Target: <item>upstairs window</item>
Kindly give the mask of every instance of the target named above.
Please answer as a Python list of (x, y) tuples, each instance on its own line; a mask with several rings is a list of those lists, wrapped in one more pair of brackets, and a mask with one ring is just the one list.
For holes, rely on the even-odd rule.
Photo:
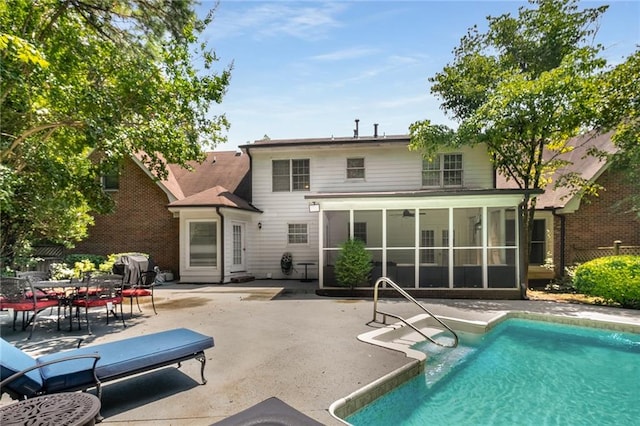
[(310, 185), (309, 159), (295, 159), (291, 160), (272, 160), (272, 187), (274, 192), (285, 191), (309, 191)]
[(119, 191), (119, 170), (116, 166), (104, 173), (101, 177), (101, 182), (103, 190), (108, 191)]
[(365, 169), (364, 158), (347, 158), (347, 179), (365, 179)]
[(290, 160), (273, 160), (272, 165), (272, 186), (274, 192), (279, 191), (290, 191)]
[(463, 185), (463, 169), (462, 154), (440, 154), (431, 159), (424, 159), (422, 173), (422, 185), (426, 187), (458, 187)]

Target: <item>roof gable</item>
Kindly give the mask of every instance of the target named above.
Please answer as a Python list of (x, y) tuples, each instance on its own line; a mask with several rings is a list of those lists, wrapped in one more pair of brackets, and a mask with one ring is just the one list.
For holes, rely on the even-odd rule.
[[(591, 149), (612, 153), (617, 150), (611, 139), (613, 132), (608, 133), (595, 135), (591, 132), (573, 138), (567, 143), (575, 149), (559, 156), (562, 160), (569, 160), (570, 164), (557, 170), (551, 178), (551, 183), (545, 188), (545, 192), (537, 197), (537, 208), (541, 209), (550, 208), (563, 208), (580, 200), (580, 193), (572, 194), (571, 188), (565, 187), (553, 188), (560, 177), (569, 173), (579, 173), (581, 177), (589, 181), (593, 181), (599, 177), (608, 166), (605, 160), (588, 154)], [(497, 188), (513, 188), (518, 186), (513, 180), (507, 181), (505, 176), (497, 174)]]

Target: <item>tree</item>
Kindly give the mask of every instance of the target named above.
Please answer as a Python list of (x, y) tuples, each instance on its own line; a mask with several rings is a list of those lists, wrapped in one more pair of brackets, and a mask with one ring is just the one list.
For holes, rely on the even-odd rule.
[(640, 220), (640, 49), (635, 52), (623, 62), (604, 75), (603, 79), (602, 90), (604, 94), (604, 104), (599, 122), (602, 131), (614, 130), (615, 132), (612, 138), (618, 150), (611, 158), (611, 167), (625, 172), (628, 183), (636, 188), (635, 193), (625, 200), (620, 200), (621, 206), (626, 209), (636, 212)]
[(159, 179), (166, 176), (165, 163), (186, 165), (188, 161), (202, 159), (202, 149), (223, 140), (220, 131), (228, 126), (225, 116), (213, 114), (212, 104), (221, 102), (230, 78), (231, 66), (215, 72), (216, 54), (203, 43), (198, 43), (198, 36), (210, 22), (214, 10), (203, 20), (197, 19), (192, 1), (136, 0), (10, 0), (0, 4), (0, 160), (1, 256), (10, 261), (29, 251), (31, 245), (41, 240), (70, 245), (84, 237), (93, 213), (108, 213), (112, 208), (112, 201), (101, 189), (100, 176), (115, 169), (125, 157), (141, 153), (143, 161)]
[[(473, 26), (454, 50), (454, 60), (432, 78), (431, 92), (442, 99), (442, 107), (458, 124), (457, 129), (432, 124), (429, 120), (413, 123), (410, 127), (412, 149), (423, 151), (425, 156), (430, 157), (441, 147), (457, 147), (465, 145), (485, 144), (493, 160), (496, 170), (525, 190), (524, 203), (524, 234), (522, 249), (524, 271), (528, 269), (529, 249), (536, 203), (536, 191), (549, 185), (552, 174), (567, 163), (559, 157), (573, 148), (567, 142), (573, 137), (595, 127), (601, 104), (599, 82), (606, 63), (599, 55), (603, 47), (588, 44), (596, 31), (598, 20), (608, 6), (578, 10), (577, 0), (530, 0), (534, 8), (520, 8), (517, 18), (507, 14), (488, 18), (488, 30), (482, 34)], [(575, 191), (592, 192), (598, 189), (574, 174), (564, 176), (553, 184), (567, 186)]]

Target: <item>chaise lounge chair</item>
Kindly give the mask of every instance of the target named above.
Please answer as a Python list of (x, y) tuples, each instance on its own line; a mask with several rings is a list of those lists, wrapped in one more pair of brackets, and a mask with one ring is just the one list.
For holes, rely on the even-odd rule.
[(101, 383), (125, 377), (177, 363), (179, 368), (182, 361), (196, 359), (201, 362), (201, 371), (202, 385), (206, 384), (204, 369), (206, 361), (204, 350), (214, 346), (213, 338), (184, 328), (180, 328), (66, 351), (34, 358), (0, 338), (0, 394), (5, 392), (15, 399), (23, 399), (45, 394), (83, 390), (95, 387), (99, 400), (101, 396)]

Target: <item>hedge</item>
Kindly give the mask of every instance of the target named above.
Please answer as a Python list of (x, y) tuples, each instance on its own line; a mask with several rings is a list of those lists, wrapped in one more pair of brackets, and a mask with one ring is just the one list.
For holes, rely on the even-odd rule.
[(575, 273), (574, 284), (579, 293), (602, 298), (605, 304), (618, 304), (623, 307), (627, 308), (640, 309), (640, 256), (621, 255), (619, 256), (612, 256), (595, 259), (578, 266)]

